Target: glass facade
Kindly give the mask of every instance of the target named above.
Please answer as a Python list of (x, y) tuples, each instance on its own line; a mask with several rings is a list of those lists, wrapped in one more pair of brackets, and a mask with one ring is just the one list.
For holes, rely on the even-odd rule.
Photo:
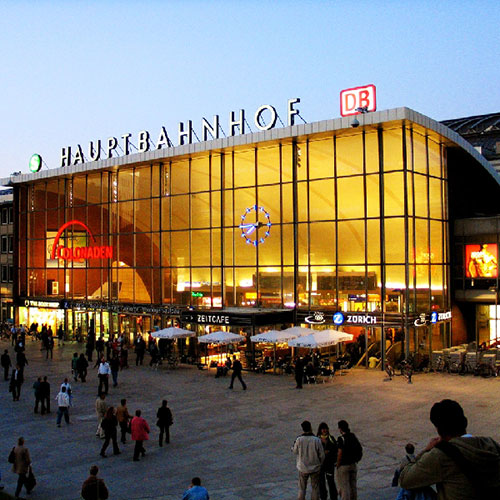
[[(395, 122), (378, 127), (335, 131), (211, 151), (135, 166), (42, 179), (19, 186), (19, 268), (18, 291), (20, 297), (51, 297), (59, 300), (207, 308), (249, 307), (344, 311), (401, 315), (398, 322), (407, 329), (418, 313), (449, 308), (447, 181), (446, 150), (437, 135), (408, 122)], [(112, 246), (114, 257), (67, 260), (50, 255), (59, 229), (69, 221), (76, 221), (61, 234), (58, 244), (70, 248), (93, 246)]]

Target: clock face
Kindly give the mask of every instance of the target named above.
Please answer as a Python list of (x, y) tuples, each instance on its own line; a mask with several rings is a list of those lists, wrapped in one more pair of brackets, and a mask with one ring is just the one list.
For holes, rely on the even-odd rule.
[(264, 208), (257, 205), (246, 209), (244, 214), (241, 217), (241, 222), (239, 226), (242, 238), (245, 238), (247, 244), (251, 244), (256, 246), (264, 242), (266, 238), (270, 235), (271, 222), (269, 213)]

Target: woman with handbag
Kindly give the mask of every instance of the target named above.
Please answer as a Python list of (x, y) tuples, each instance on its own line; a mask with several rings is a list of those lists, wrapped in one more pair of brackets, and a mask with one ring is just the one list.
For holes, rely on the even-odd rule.
[(18, 480), (15, 495), (16, 500), (19, 500), (19, 495), (24, 484), (28, 496), (34, 486), (32, 479), (31, 484), (28, 480), (28, 476), (33, 476), (31, 469), (31, 458), (28, 450), (24, 445), (24, 438), (19, 436), (18, 445), (14, 447), (11, 453), (13, 453), (13, 464), (12, 471), (16, 474), (18, 474)]

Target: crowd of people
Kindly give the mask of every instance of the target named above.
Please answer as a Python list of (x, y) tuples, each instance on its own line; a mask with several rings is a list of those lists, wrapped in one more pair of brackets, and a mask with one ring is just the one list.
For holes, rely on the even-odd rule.
[[(398, 500), (478, 500), (500, 498), (500, 445), (491, 438), (474, 436), (467, 433), (467, 419), (459, 403), (451, 400), (442, 400), (431, 407), (430, 420), (437, 430), (437, 436), (417, 455), (413, 443), (406, 444), (405, 453), (394, 474), (393, 485), (399, 487), (395, 496)], [(358, 463), (363, 459), (363, 448), (358, 438), (351, 430), (347, 420), (337, 421), (338, 436), (334, 436), (326, 422), (320, 422), (315, 434), (311, 423), (307, 420), (301, 423), (302, 431), (292, 446), (298, 472), (298, 500), (305, 500), (308, 482), (311, 488), (311, 500), (357, 500)], [(99, 453), (104, 459), (110, 444), (114, 455), (121, 454), (120, 444), (125, 445), (129, 436), (134, 445), (132, 459), (135, 463), (146, 456), (145, 444), (149, 439), (152, 429), (139, 408), (130, 414), (126, 399), (122, 398), (116, 408), (107, 402), (110, 377), (114, 387), (118, 387), (118, 372), (128, 367), (122, 352), (128, 350), (122, 337), (107, 343), (101, 336), (86, 354), (74, 352), (69, 369), (74, 381), (84, 383), (95, 350), (96, 360), (97, 397), (95, 404), (97, 423), (96, 436), (103, 440)], [(19, 401), (28, 363), (25, 352), (26, 329), (18, 329), (13, 343), (15, 363), (6, 348), (1, 357), (1, 365), (14, 401)], [(9, 456), (13, 472), (18, 475), (15, 497), (19, 499), (23, 486), (29, 495), (36, 483), (31, 465), (31, 457), (23, 437), (19, 437)], [(56, 425), (60, 427), (63, 420), (69, 425), (74, 392), (69, 377), (65, 376), (54, 399), (57, 405)], [(81, 495), (86, 500), (106, 500), (110, 493), (103, 479), (98, 477), (99, 467), (92, 464), (89, 477), (82, 484)], [(33, 383), (34, 413), (49, 414), (51, 410), (50, 384), (47, 376), (39, 376)], [(173, 424), (173, 413), (164, 399), (156, 412), (159, 446), (170, 443), (170, 428)], [(194, 477), (183, 495), (183, 500), (208, 500), (209, 496), (199, 477)], [(225, 366), (233, 371), (229, 389), (234, 388), (234, 381), (238, 378), (244, 390), (248, 387), (242, 377), (242, 365), (235, 355), (233, 360), (227, 359)], [(152, 349), (139, 335), (134, 342), (137, 366), (143, 365), (145, 352)], [(51, 342), (45, 343), (41, 334), (42, 349), (50, 350)], [(51, 336), (48, 327), (45, 335)]]

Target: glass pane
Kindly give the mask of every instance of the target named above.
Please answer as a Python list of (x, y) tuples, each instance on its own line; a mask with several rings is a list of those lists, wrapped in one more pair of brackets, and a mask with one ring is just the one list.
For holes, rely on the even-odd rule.
[(379, 157), (378, 140), (378, 136), (377, 132), (371, 132), (365, 134), (365, 155), (366, 173), (379, 173)]
[(224, 255), (223, 253), (224, 261), (224, 265), (228, 266), (232, 266), (234, 263), (233, 257), (233, 253), (234, 238), (240, 238), (241, 231), (238, 229), (229, 228), (224, 230)]
[(365, 244), (364, 221), (346, 221), (338, 223), (338, 239), (337, 243), (338, 249), (338, 265), (355, 264), (361, 264), (365, 262)]
[(172, 224), (172, 229), (184, 229), (189, 227), (189, 195), (184, 195), (180, 196), (171, 196)]
[(152, 186), (151, 193), (153, 197), (157, 197), (160, 196), (161, 178), (161, 172), (160, 165), (155, 163), (152, 167)]
[(257, 295), (255, 279), (255, 268), (235, 268), (236, 302), (237, 306), (247, 306), (252, 307), (256, 305), (257, 299)]
[(138, 200), (134, 202), (135, 208), (135, 230), (138, 231), (147, 232), (151, 230), (151, 202), (149, 198), (144, 200)]
[(443, 256), (443, 237), (442, 232), (443, 226), (442, 222), (436, 221), (430, 221), (430, 227), (431, 249), (431, 259), (433, 263), (441, 263), (444, 261)]
[(224, 177), (224, 189), (229, 189), (233, 188), (233, 152), (228, 152), (223, 155)]
[(404, 215), (404, 180), (403, 173), (395, 172), (397, 173), (384, 174), (384, 194), (385, 214), (386, 216), (397, 215)]
[(413, 177), (414, 178), (415, 192), (415, 215), (421, 217), (428, 217), (428, 211), (427, 204), (428, 206), (427, 185), (427, 177), (422, 175), (415, 174)]
[(429, 169), (429, 175), (438, 177), (442, 177), (441, 172), (441, 146), (437, 143), (430, 139), (428, 141)]
[(360, 218), (364, 217), (364, 199), (363, 176), (354, 176), (356, 177), (342, 178), (337, 180), (338, 206), (338, 218), (341, 219)]
[(414, 171), (422, 173), (427, 174), (427, 163), (426, 150), (425, 137), (421, 135), (414, 131), (413, 134), (413, 147), (414, 167)]
[(308, 265), (309, 261), (308, 236), (308, 223), (302, 223), (297, 225), (298, 237), (298, 253), (299, 265)]
[(293, 222), (293, 199), (292, 184), (284, 184), (281, 186), (282, 192), (282, 219), (283, 223)]
[(147, 198), (151, 197), (151, 170), (150, 166), (135, 168), (135, 190), (134, 197), (137, 199)]
[(430, 208), (430, 218), (443, 219), (443, 204), (442, 191), (441, 189), (442, 183), (441, 179), (430, 177), (429, 180), (429, 184), (430, 192), (429, 196)]
[(297, 184), (298, 210), (298, 221), (308, 221), (308, 182), (301, 182)]
[[(412, 173), (408, 172), (406, 176), (407, 184), (407, 205), (408, 215), (410, 216), (414, 215), (413, 196), (413, 187), (414, 177)], [(418, 197), (421, 198), (421, 196)]]
[(280, 220), (280, 185), (272, 186), (259, 187), (258, 192), (258, 202), (259, 206), (263, 207), (268, 213), (272, 224), (279, 224)]
[(386, 289), (397, 289), (402, 290), (406, 289), (405, 280), (405, 266), (401, 265), (388, 265), (385, 267), (386, 279)]
[(282, 182), (291, 182), (293, 178), (292, 167), (292, 155), (293, 149), (291, 144), (282, 144), (281, 148), (282, 166)]
[(395, 129), (391, 130), (383, 130), (383, 151), (384, 171), (399, 170), (403, 170), (403, 162), (402, 133), (401, 129)]
[(355, 135), (336, 138), (336, 167), (337, 176), (341, 176), (361, 174), (363, 173), (363, 151), (362, 136), (361, 132)]
[[(90, 204), (97, 204), (101, 202), (101, 174), (89, 174), (87, 182), (88, 182), (88, 187), (87, 202)], [(50, 193), (51, 183), (47, 183), (48, 199), (48, 205), (50, 208)]]
[(415, 240), (416, 252), (415, 259), (417, 264), (428, 263), (429, 261), (429, 233), (427, 220), (415, 219)]
[(221, 164), (222, 154), (213, 154), (211, 158), (211, 190), (221, 190)]
[(124, 202), (118, 203), (119, 227), (119, 232), (133, 232), (133, 223), (134, 209), (134, 205), (133, 201)]
[(333, 142), (333, 137), (321, 140), (309, 142), (309, 179), (332, 177), (334, 176), (334, 165)]
[[(234, 224), (239, 227), (240, 223), (241, 225), (242, 216), (246, 216), (244, 218), (247, 223), (253, 222), (257, 222), (256, 217), (256, 212), (254, 208), (256, 204), (256, 188), (249, 188), (247, 189), (239, 189), (234, 191), (234, 206), (235, 204), (234, 213)], [(247, 209), (252, 211), (247, 215)]]
[(202, 157), (196, 157), (192, 158), (191, 163), (191, 192), (209, 191), (210, 187), (210, 183), (209, 170), (210, 165), (209, 161), (210, 159), (207, 155)]
[(316, 220), (335, 220), (335, 199), (334, 195), (335, 191), (334, 181), (332, 178), (327, 180), (313, 181), (309, 183), (309, 220), (313, 221)]
[(310, 224), (310, 242), (311, 248), (310, 265), (333, 265), (335, 262), (335, 222), (318, 222)]
[(255, 149), (243, 151), (236, 151), (234, 154), (234, 187), (251, 186), (255, 185), (256, 180), (255, 175)]
[(389, 263), (405, 263), (405, 235), (404, 218), (391, 218), (384, 221), (385, 227), (385, 260)]
[(379, 218), (374, 220), (367, 220), (367, 251), (368, 263), (372, 264), (376, 263), (380, 263), (380, 222)]
[(210, 230), (197, 230), (191, 232), (191, 266), (210, 266), (211, 262), (210, 249)]
[(211, 206), (211, 226), (220, 228), (222, 223), (221, 218), (222, 215), (221, 210), (221, 195), (222, 191), (213, 191), (210, 196)]
[(257, 159), (257, 167), (258, 185), (280, 183), (280, 153), (278, 145), (275, 146), (266, 148), (262, 147), (258, 148)]
[[(75, 176), (73, 179), (72, 202), (72, 206), (77, 206), (82, 205), (86, 203), (86, 176), (82, 175), (83, 176)], [(35, 207), (38, 209), (45, 209), (45, 198), (44, 193), (41, 193), (37, 190), (45, 188), (45, 183), (41, 183), (35, 186), (35, 200), (36, 198)]]
[(175, 231), (171, 233), (171, 261), (170, 265), (173, 267), (180, 267), (189, 265), (189, 231)]
[[(210, 193), (199, 193), (191, 195), (191, 207), (192, 211), (191, 222), (191, 226), (194, 228), (206, 228), (210, 227)], [(173, 199), (175, 200), (175, 196)]]
[(133, 197), (133, 169), (127, 169), (123, 170), (118, 170), (118, 197), (121, 201), (126, 200), (131, 200)]
[(172, 161), (170, 169), (170, 182), (171, 194), (183, 194), (189, 192), (189, 159), (181, 159), (183, 160)]
[(153, 198), (151, 204), (152, 208), (151, 213), (152, 211), (152, 228), (154, 231), (158, 231), (161, 229), (160, 226), (160, 200), (157, 198)]
[(242, 266), (255, 266), (256, 262), (256, 247), (252, 242), (255, 236), (251, 235), (247, 239), (238, 227), (235, 231), (235, 253), (234, 257), (235, 265)]
[[(234, 190), (223, 190), (224, 203), (223, 226), (232, 226), (235, 222), (233, 219), (233, 200)], [(238, 225), (239, 221), (240, 216), (238, 216)]]
[(221, 266), (223, 262), (222, 263), (221, 242), (221, 229), (213, 229), (212, 232), (211, 245), (212, 243), (212, 259), (211, 266)]
[[(269, 236), (265, 239), (264, 243), (259, 244), (258, 250), (259, 252), (259, 266), (265, 266), (267, 265), (272, 266), (281, 265), (281, 232), (279, 224), (273, 224), (269, 230)], [(259, 228), (259, 236), (264, 236), (265, 228)]]
[(151, 233), (136, 233), (135, 236), (136, 262), (136, 267), (151, 267)]
[(286, 265), (293, 265), (294, 261), (294, 238), (293, 225), (289, 224), (285, 224), (281, 226), (282, 239), (283, 243), (283, 263)]
[(366, 192), (367, 214), (368, 217), (380, 217), (380, 202), (379, 179), (379, 175), (369, 175), (365, 177), (366, 181)]

